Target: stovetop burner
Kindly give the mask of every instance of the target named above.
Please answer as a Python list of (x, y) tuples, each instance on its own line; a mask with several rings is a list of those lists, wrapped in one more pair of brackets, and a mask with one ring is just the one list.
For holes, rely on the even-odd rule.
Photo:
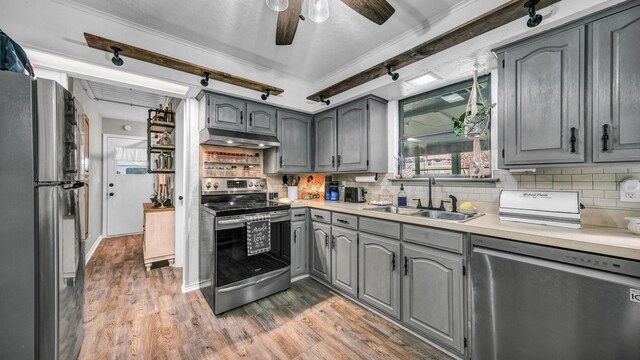
[(214, 212), (216, 216), (225, 216), (256, 213), (286, 210), (290, 209), (290, 205), (272, 201), (267, 201), (267, 193), (252, 193), (250, 194), (202, 195), (201, 200), (201, 204)]

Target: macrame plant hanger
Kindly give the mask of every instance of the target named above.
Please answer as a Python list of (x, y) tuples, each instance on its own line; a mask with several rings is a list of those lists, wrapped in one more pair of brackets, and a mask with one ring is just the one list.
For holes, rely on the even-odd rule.
[[(464, 122), (464, 136), (468, 139), (473, 140), (473, 151), (472, 162), (469, 169), (471, 177), (482, 177), (482, 153), (480, 141), (486, 137), (490, 121), (490, 107), (486, 105), (479, 87), (477, 76), (477, 70), (474, 70), (473, 83), (469, 99), (466, 110), (466, 116)], [(478, 107), (480, 104), (486, 110), (479, 114)]]

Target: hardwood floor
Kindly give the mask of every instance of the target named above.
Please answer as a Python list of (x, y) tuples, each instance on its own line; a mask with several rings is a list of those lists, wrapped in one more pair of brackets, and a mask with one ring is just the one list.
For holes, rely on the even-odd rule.
[(182, 269), (165, 267), (144, 271), (141, 235), (104, 239), (86, 268), (85, 335), (79, 359), (236, 359), (240, 358), (271, 359), (449, 359), (449, 357), (393, 324), (337, 294), (311, 279), (305, 279), (292, 284), (291, 289), (215, 317), (200, 292), (181, 293)]

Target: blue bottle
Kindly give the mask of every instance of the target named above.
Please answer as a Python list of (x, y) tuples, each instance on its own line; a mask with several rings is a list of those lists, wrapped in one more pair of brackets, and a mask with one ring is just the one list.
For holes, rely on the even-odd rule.
[(407, 196), (405, 192), (404, 191), (404, 187), (402, 183), (401, 185), (400, 191), (398, 194), (398, 199), (397, 204), (398, 202), (398, 207), (406, 207), (407, 205)]

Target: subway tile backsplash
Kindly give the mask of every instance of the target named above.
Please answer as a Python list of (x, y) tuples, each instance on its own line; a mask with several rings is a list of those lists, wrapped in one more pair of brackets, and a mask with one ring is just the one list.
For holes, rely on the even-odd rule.
[[(619, 182), (627, 178), (632, 177), (640, 178), (640, 166), (623, 167), (586, 167), (543, 169), (533, 172), (514, 173), (504, 170), (495, 170), (493, 176), (500, 179), (495, 188), (461, 186), (457, 187), (445, 187), (437, 186), (433, 187), (434, 204), (438, 205), (442, 199), (447, 200), (449, 195), (454, 195), (461, 201), (478, 201), (490, 203), (495, 203), (493, 207), (496, 211), (500, 190), (505, 189), (567, 190), (576, 190), (580, 192), (581, 202), (588, 207), (615, 209), (640, 210), (640, 203), (620, 202), (619, 197)], [(347, 186), (361, 186), (367, 188), (369, 199), (378, 194), (390, 194), (395, 200), (400, 187), (400, 183), (392, 183), (393, 174), (384, 175), (377, 183), (355, 183), (355, 176), (360, 174), (348, 174), (343, 175), (334, 175), (334, 180), (347, 182)], [(411, 206), (418, 203), (411, 199), (420, 198), (424, 203), (428, 195), (428, 185), (413, 185), (405, 184), (405, 189)], [(278, 191), (282, 196), (286, 196), (286, 190), (282, 185), (281, 176), (268, 176), (268, 180), (271, 191)]]

